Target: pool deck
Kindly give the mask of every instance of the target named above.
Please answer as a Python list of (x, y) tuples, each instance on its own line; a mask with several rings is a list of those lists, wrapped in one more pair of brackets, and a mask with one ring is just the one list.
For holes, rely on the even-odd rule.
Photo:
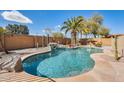
[(17, 73), (13, 72), (5, 73), (7, 72), (0, 73), (0, 82), (52, 82), (50, 79), (39, 77), (31, 75), (23, 71), (24, 72), (21, 72)]
[[(51, 78), (57, 82), (119, 82), (124, 81), (124, 60), (123, 58), (118, 62), (114, 60), (114, 56), (113, 58), (112, 56), (107, 54), (108, 53), (94, 53), (96, 54), (92, 54), (91, 56), (95, 62), (95, 64), (94, 68), (90, 71), (86, 73), (79, 75), (71, 77), (65, 78)], [(31, 75), (23, 71), (21, 72), (15, 73), (17, 72), (6, 72), (2, 71), (4, 72), (0, 72), (0, 82), (51, 82), (53, 81), (47, 78), (39, 77)], [(34, 54), (46, 52), (51, 51), (47, 48), (37, 48), (39, 49), (33, 48), (35, 49), (28, 49), (18, 50), (12, 51), (20, 54), (22, 59), (23, 59)]]
[[(7, 72), (5, 70), (1, 71), (0, 72), (0, 82), (51, 82), (53, 81), (47, 78), (40, 77), (32, 75), (29, 74), (24, 71), (20, 72)], [(27, 57), (38, 53), (42, 53), (50, 51), (48, 47), (44, 47), (46, 48), (33, 48), (20, 50), (9, 51), (12, 52), (16, 53), (22, 56), (21, 57), (22, 60)]]

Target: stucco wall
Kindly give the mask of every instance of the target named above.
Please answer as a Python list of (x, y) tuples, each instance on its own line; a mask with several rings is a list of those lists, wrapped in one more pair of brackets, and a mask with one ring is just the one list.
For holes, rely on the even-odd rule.
[[(36, 46), (40, 47), (44, 47), (48, 45), (48, 37), (42, 36), (38, 36), (24, 35), (5, 35), (7, 36), (2, 36), (2, 40), (4, 43), (4, 47), (5, 45), (6, 49), (10, 50), (19, 49), (29, 48), (38, 47)], [(66, 38), (65, 39), (61, 39), (59, 38), (55, 40), (51, 37), (49, 37), (49, 42), (58, 42), (59, 40), (59, 43), (64, 44), (66, 44), (70, 42), (70, 39)], [(0, 46), (0, 50), (2, 50), (1, 45)], [(67, 43), (65, 43), (66, 40)]]
[(26, 48), (30, 48), (34, 47), (34, 44), (35, 38), (32, 36), (18, 35), (6, 35), (4, 41), (5, 39), (5, 46), (8, 50), (18, 48), (16, 49)]
[[(5, 41), (4, 46), (5, 44), (6, 49), (11, 50), (18, 49), (31, 48), (39, 46), (37, 47), (43, 47), (47, 46), (48, 42), (48, 38), (44, 36), (38, 36), (24, 35), (6, 35), (6, 36), (2, 38), (3, 42)], [(57, 39), (50, 37), (49, 38), (49, 42), (56, 42), (62, 44), (69, 44), (71, 43), (71, 39), (67, 38), (62, 38), (64, 39), (59, 38), (55, 38)], [(97, 38), (93, 40), (98, 41), (102, 41), (104, 47), (105, 46), (111, 46), (111, 38), (103, 38), (99, 39)], [(0, 51), (1, 49), (1, 44), (0, 46)], [(119, 39), (122, 41), (124, 40)]]
[[(93, 41), (100, 42), (102, 42), (102, 46), (111, 46), (112, 42), (111, 38), (94, 38)], [(80, 42), (81, 44), (86, 45), (88, 44), (88, 39), (81, 39)]]
[(93, 39), (98, 42), (102, 42), (102, 45), (105, 46), (111, 46), (112, 45), (112, 41), (111, 38), (95, 38), (97, 39)]

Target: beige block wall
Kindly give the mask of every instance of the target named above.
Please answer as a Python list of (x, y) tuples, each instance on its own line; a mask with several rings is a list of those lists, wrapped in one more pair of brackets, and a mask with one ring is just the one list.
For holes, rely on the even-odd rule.
[[(37, 47), (38, 44), (38, 47), (44, 47), (48, 45), (48, 38), (44, 36), (38, 36), (24, 35), (7, 35), (4, 37), (2, 37), (3, 42), (5, 40), (4, 46), (5, 44), (6, 49), (10, 50), (21, 49), (28, 48), (32, 48)], [(64, 43), (65, 41), (66, 40), (67, 40), (68, 43), (70, 41), (70, 39), (66, 39), (67, 38), (63, 39), (58, 39), (54, 41), (55, 40), (51, 37), (49, 37), (49, 42), (56, 42), (57, 44), (58, 40), (61, 44), (66, 44)], [(0, 46), (0, 52), (2, 49), (0, 44)]]
[(42, 42), (42, 40), (43, 38), (39, 36), (36, 37), (36, 42), (38, 42), (38, 47), (42, 47), (43, 40)]
[(98, 42), (102, 42), (102, 45), (105, 46), (111, 46), (112, 44), (112, 39), (110, 38), (95, 38), (94, 40)]
[(111, 44), (111, 38), (102, 38), (101, 40), (104, 46), (111, 46), (112, 42)]
[[(38, 36), (24, 35), (6, 35), (5, 38), (2, 39), (5, 40), (5, 45), (6, 49), (11, 50), (17, 49), (32, 48), (37, 47), (37, 43), (38, 43), (38, 47), (44, 47), (48, 45), (48, 38), (44, 36)], [(69, 44), (71, 43), (71, 39), (69, 38), (65, 38), (63, 39), (59, 38), (55, 40), (54, 38), (50, 37), (49, 38), (49, 42), (54, 42), (58, 43), (58, 40), (60, 44)], [(111, 38), (106, 38), (98, 39), (99, 38), (93, 40), (100, 41), (98, 40), (102, 41), (104, 47), (105, 46), (111, 46)], [(1, 47), (0, 45), (0, 49), (1, 51)]]
[(26, 48), (30, 48), (34, 47), (35, 42), (35, 38), (33, 36), (21, 35), (8, 35), (6, 36), (5, 37), (5, 45), (8, 50), (12, 49), (16, 49), (17, 47), (17, 49)]

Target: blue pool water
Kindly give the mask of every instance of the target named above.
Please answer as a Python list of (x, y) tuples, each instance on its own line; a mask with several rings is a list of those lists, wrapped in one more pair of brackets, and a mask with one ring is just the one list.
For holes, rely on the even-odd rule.
[(90, 57), (90, 54), (95, 53), (102, 52), (102, 50), (97, 48), (92, 48), (90, 49), (85, 47), (83, 48), (71, 49), (61, 48), (54, 50), (48, 53), (40, 54), (35, 55), (28, 58), (23, 61), (23, 67), (26, 72), (31, 74), (34, 75), (43, 77), (56, 78), (68, 77), (77, 75), (87, 72), (93, 68), (95, 63), (94, 62)]

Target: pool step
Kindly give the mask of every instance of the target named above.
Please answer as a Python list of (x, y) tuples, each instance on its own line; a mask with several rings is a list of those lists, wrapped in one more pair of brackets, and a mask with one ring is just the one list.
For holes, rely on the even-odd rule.
[(16, 54), (10, 54), (6, 55), (3, 55), (4, 59), (8, 57), (9, 57), (9, 60), (2, 61), (0, 64), (0, 72), (1, 70), (5, 70), (9, 72), (19, 71), (17, 70), (22, 69), (21, 60), (20, 61), (20, 56)]

